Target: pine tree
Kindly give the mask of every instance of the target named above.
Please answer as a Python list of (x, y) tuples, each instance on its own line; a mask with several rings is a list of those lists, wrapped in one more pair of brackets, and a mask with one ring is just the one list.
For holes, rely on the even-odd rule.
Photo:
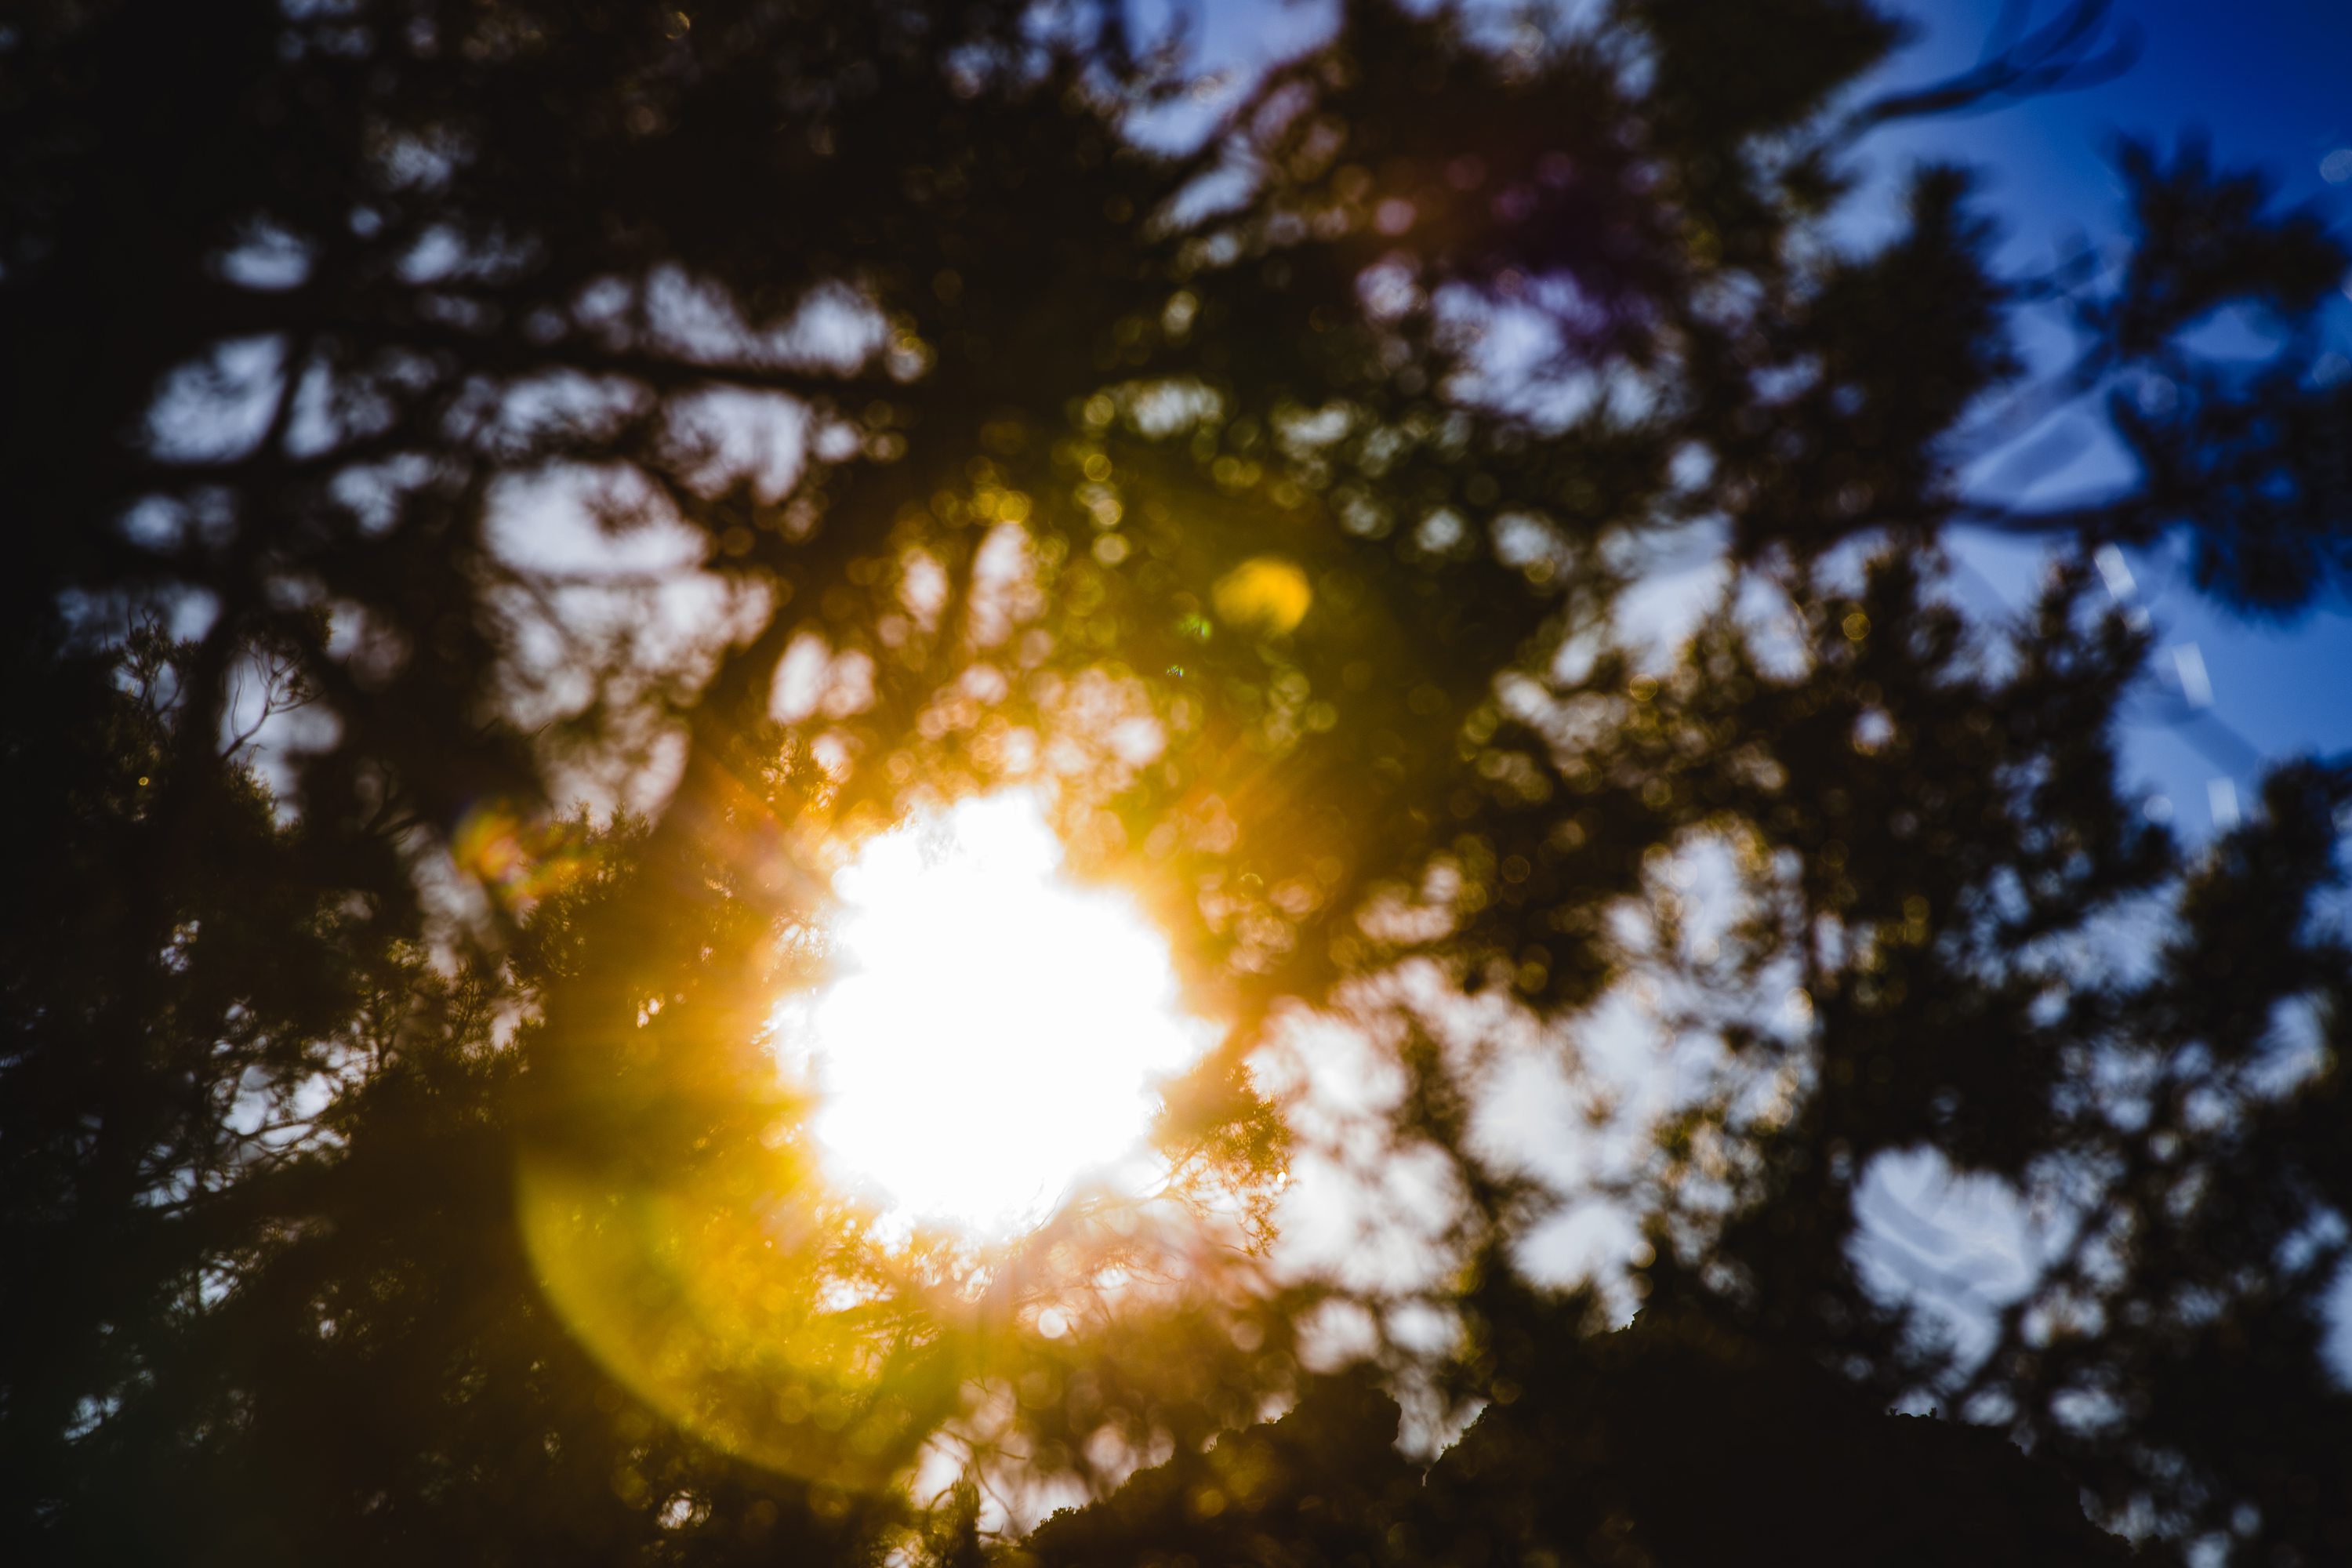
[[(2245, 825), (2199, 849), (2141, 819), (2117, 774), (2117, 721), (2149, 636), (2090, 592), (2096, 547), (2178, 542), (2221, 603), (2286, 617), (2341, 584), (2352, 526), (2352, 384), (2321, 372), (2319, 307), (2348, 266), (2341, 241), (2192, 142), (2123, 146), (2129, 256), (2017, 279), (1992, 268), (1993, 219), (1958, 167), (1917, 169), (1891, 238), (1841, 241), (1873, 129), (2112, 69), (2102, 5), (2076, 5), (1950, 84), (1864, 99), (1905, 27), (1863, 0), (1631, 0), (1577, 21), (1349, 2), (1329, 39), (1209, 110), (1179, 47), (1091, 5), (121, 0), (23, 7), (0, 33), (0, 461), (9, 500), (5, 1030), (0, 1052), (0, 1494), (24, 1561), (971, 1559), (981, 1483), (1016, 1474), (1109, 1494), (1020, 1547), (1042, 1561), (1714, 1562), (1766, 1531), (1817, 1562), (2099, 1560), (2125, 1530), (2167, 1561), (2216, 1536), (2253, 1562), (2352, 1553), (2352, 1415), (2318, 1349), (2347, 1247), (2346, 947), (2327, 916), (2352, 767), (2283, 764)], [(824, 1196), (760, 1032), (774, 996), (813, 974), (819, 846), (1047, 769), (1075, 866), (1136, 890), (1225, 1042), (1171, 1097), (1161, 1141), (1258, 1243), (1286, 1153), (1281, 1110), (1246, 1065), (1302, 1004), (1355, 1024), (1402, 1072), (1388, 1151), (1447, 1172), (1438, 1284), (1387, 1297), (1278, 1279), (1212, 1237), (1076, 1212), (1010, 1258), (878, 1247), (870, 1217)], [(1975, 1352), (1865, 1273), (1855, 1204), (1874, 1160), (1907, 1152), (2063, 1203), (2071, 1236)], [(1622, 996), (1646, 996), (1698, 1079), (1622, 1170), (1561, 1195), (1477, 1135), (1486, 1067), (1530, 1031), (1575, 1061)], [(1959, 465), (2066, 401), (2101, 406), (2140, 468), (2126, 494), (2044, 514), (1965, 489)], [(679, 652), (674, 582), (570, 571), (513, 546), (530, 496), (629, 538), (682, 530), (701, 554), (705, 613)], [(1519, 1267), (1535, 1227), (1590, 1199), (1643, 1226), (1634, 1325), (1612, 1329), (1606, 1281), (1542, 1289)], [(1191, 1282), (1086, 1333), (1034, 1332), (1016, 1293), (1055, 1258), (1164, 1265)], [(2058, 565), (2014, 626), (1956, 609), (1946, 542), (1964, 526), (2042, 536)], [(1676, 648), (1645, 652), (1622, 616), (1626, 592), (1691, 547), (1719, 547), (1722, 587)], [(1476, 1424), (1423, 1475), (1400, 1456), (1371, 1369)], [(1311, 1373), (1300, 1347), (1334, 1302), (1371, 1310), (1368, 1366)], [(977, 1445), (968, 1487), (923, 1506), (901, 1485), (943, 1426)], [(2029, 300), (2064, 311), (2081, 353), (2029, 374), (2007, 330)], [(2259, 365), (2200, 358), (2190, 329), (2233, 307), (2278, 329)], [(566, 789), (675, 773), (646, 820), (567, 816)], [(813, 710), (775, 697), (790, 652), (818, 650), (839, 679)]]

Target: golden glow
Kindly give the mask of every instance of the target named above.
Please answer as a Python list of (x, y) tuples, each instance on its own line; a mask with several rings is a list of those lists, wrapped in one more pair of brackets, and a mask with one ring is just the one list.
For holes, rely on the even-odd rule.
[(527, 902), (559, 890), (586, 868), (578, 824), (553, 822), (524, 815), (501, 801), (477, 804), (460, 818), (451, 837), (451, 854), (458, 866), (504, 900)]
[(1245, 561), (1215, 583), (1212, 596), (1219, 616), (1232, 624), (1277, 634), (1289, 632), (1301, 622), (1312, 603), (1313, 592), (1305, 572), (1295, 563), (1278, 557), (1265, 556)]
[(877, 838), (834, 879), (842, 909), (833, 929), (838, 978), (815, 996), (788, 1003), (777, 1013), (779, 1060), (819, 1094), (812, 1127), (836, 1183), (876, 1198), (902, 1217), (1001, 1237), (1038, 1224), (1074, 1186), (1099, 1180), (1131, 1190), (1156, 1169), (1145, 1142), (1160, 1080), (1190, 1066), (1208, 1043), (1202, 1028), (1177, 1015), (1175, 985), (1164, 941), (1117, 896), (1076, 889), (1058, 876), (1061, 850), (1034, 795), (1013, 792), (963, 803), (938, 816)]
[[(880, 1484), (912, 1462), (921, 1443), (956, 1405), (962, 1374), (959, 1342), (927, 1318), (920, 1297), (895, 1289), (861, 1258), (859, 1231), (814, 1202), (791, 1172), (730, 1163), (693, 1170), (658, 1185), (544, 1148), (525, 1148), (517, 1166), (517, 1219), (535, 1275), (558, 1314), (608, 1372), (653, 1408), (724, 1450), (768, 1468), (855, 1489)], [(780, 1178), (793, 1195), (782, 1202), (760, 1181)]]

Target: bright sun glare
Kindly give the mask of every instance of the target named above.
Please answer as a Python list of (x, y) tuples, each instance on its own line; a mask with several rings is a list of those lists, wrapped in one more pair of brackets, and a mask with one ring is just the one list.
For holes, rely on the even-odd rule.
[(808, 1075), (820, 1096), (813, 1129), (839, 1180), (871, 1193), (900, 1215), (1002, 1237), (1038, 1224), (1076, 1184), (1102, 1178), (1129, 1187), (1152, 1166), (1144, 1141), (1160, 1080), (1192, 1064), (1207, 1044), (1202, 1026), (1181, 1016), (1165, 941), (1118, 896), (1078, 889), (1060, 878), (1061, 847), (1034, 795), (1013, 792), (965, 802), (942, 814), (873, 840), (833, 881), (841, 904), (831, 928), (837, 977), (824, 990), (778, 1013), (780, 1056), (789, 1070)]

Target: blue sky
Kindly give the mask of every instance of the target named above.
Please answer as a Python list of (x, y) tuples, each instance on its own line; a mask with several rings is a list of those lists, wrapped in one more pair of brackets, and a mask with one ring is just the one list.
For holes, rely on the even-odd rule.
[[(2037, 271), (2059, 254), (2119, 236), (2122, 193), (2107, 157), (2119, 134), (2172, 142), (2193, 130), (2207, 134), (2220, 163), (2269, 171), (2284, 204), (2314, 204), (2336, 226), (2352, 231), (2352, 151), (2329, 166), (2329, 154), (2352, 147), (2352, 3), (2192, 4), (2188, 0), (2119, 0), (2119, 19), (2138, 32), (2142, 52), (2128, 73), (2087, 89), (2041, 98), (1990, 113), (1937, 120), (1883, 132), (1866, 149), (1874, 171), (1849, 231), (1859, 236), (1894, 222), (1893, 193), (1902, 169), (1923, 157), (1969, 163), (1982, 171), (1984, 201), (2003, 225), (2000, 267), (2018, 275)], [(2160, 643), (2153, 674), (2130, 706), (2123, 755), (2129, 778), (2192, 842), (2207, 835), (2232, 800), (2247, 803), (2266, 759), (2352, 752), (2352, 605), (2339, 588), (2290, 626), (2238, 621), (2197, 596), (2175, 557), (2158, 549), (2121, 558), (2109, 579), (2151, 616)], [(1942, 1277), (1977, 1277), (1981, 1289), (1930, 1292), (1963, 1348), (1983, 1341), (1988, 1304), (2021, 1289), (2052, 1233), (2003, 1183), (1958, 1180), (1931, 1154), (1890, 1156), (1870, 1173), (1863, 1195), (1865, 1271), (1898, 1294), (1919, 1287), (1923, 1262)], [(1207, 63), (1245, 74), (1251, 66), (1310, 45), (1328, 26), (1328, 1), (1205, 0), (1200, 38)], [(1970, 66), (2001, 15), (2002, 0), (1909, 0), (1920, 36), (1881, 73), (1885, 87), (1921, 85)], [(2045, 545), (1979, 536), (1957, 542), (1964, 567), (1956, 589), (1988, 616), (2026, 602), (2042, 568)], [(1587, 1158), (1588, 1142), (1552, 1136), (1575, 1112), (1560, 1084), (1538, 1075), (1512, 1082), (1505, 1141), (1568, 1162)], [(1621, 1219), (1586, 1205), (1536, 1238), (1529, 1258), (1538, 1269), (1574, 1277), (1631, 1244)], [(2094, 440), (2072, 462), (2033, 481), (2049, 495), (2094, 493), (2130, 477), (2115, 447)], [(1616, 1047), (1628, 1089), (1664, 1082), (1635, 1020), (1600, 1016), (1584, 1033), (1595, 1052)], [(2352, 359), (2352, 297), (2334, 302), (2327, 323), (2330, 348)], [(2352, 1379), (2352, 1275), (2331, 1353)], [(2262, 346), (2249, 332), (2223, 322), (2209, 336), (2215, 352), (2242, 353)], [(2046, 353), (2061, 339), (2048, 331), (2026, 336), (2028, 351)], [(2064, 0), (2037, 0), (2032, 20), (2053, 16)]]
[[(1917, 122), (1883, 132), (1867, 149), (1877, 174), (1853, 217), (1859, 232), (1893, 218), (1894, 175), (1922, 157), (1963, 162), (1983, 172), (1985, 202), (2002, 222), (2001, 265), (2020, 274), (2039, 270), (2057, 254), (2118, 235), (2121, 193), (2107, 156), (2118, 135), (2149, 136), (2167, 145), (2192, 129), (2207, 134), (2221, 163), (2263, 167), (2277, 180), (2282, 204), (2309, 203), (2352, 229), (2352, 151), (2336, 163), (2336, 184), (2321, 173), (2330, 153), (2352, 147), (2352, 5), (2337, 0), (2258, 0), (2247, 5), (2189, 0), (2117, 0), (2116, 22), (2137, 35), (2140, 55), (2129, 71), (2093, 88), (2037, 98), (1991, 112)], [(2249, 800), (2263, 758), (2352, 751), (2352, 605), (2339, 590), (2291, 626), (2246, 624), (2213, 608), (2190, 590), (2176, 559), (2159, 550), (2127, 559), (2134, 602), (2151, 615), (2159, 636), (2158, 675), (2133, 704), (2125, 763), (2133, 781), (2191, 838), (2210, 829), (2215, 792)], [(1193, 14), (1204, 61), (1238, 73), (1323, 37), (1332, 14), (1328, 0), (1210, 0)], [(1888, 87), (1929, 82), (1972, 65), (2002, 15), (2004, 0), (1911, 0), (1891, 7), (1915, 19), (1919, 34), (1880, 73)], [(1989, 614), (2028, 599), (2042, 562), (2039, 546), (1979, 537), (1961, 542), (1964, 594)], [(2094, 492), (2127, 476), (2113, 445), (2094, 441), (2073, 462), (2036, 481), (2050, 495)], [(2331, 347), (2352, 358), (2352, 298), (2330, 312)], [(2183, 659), (2202, 669), (2211, 701), (2193, 708), (2176, 676)], [(2242, 353), (2260, 345), (2225, 323), (2212, 336), (2221, 350)], [(2032, 0), (2031, 22), (2054, 17), (2065, 0)], [(2027, 346), (2050, 349), (2057, 334), (2028, 324)], [(1147, 26), (1166, 14), (1157, 0), (1137, 7)]]
[[(2312, 205), (2342, 232), (2352, 225), (2352, 154), (2326, 166), (2330, 154), (2352, 145), (2352, 5), (2301, 0), (2199, 5), (2186, 0), (2119, 0), (2118, 16), (2140, 33), (2138, 63), (2113, 81), (1976, 118), (1932, 122), (1892, 140), (1895, 157), (1926, 148), (1979, 165), (2008, 234), (2004, 263), (2030, 269), (2077, 236), (2114, 236), (2120, 193), (2106, 155), (2119, 133), (2171, 142), (2190, 130), (2208, 136), (2218, 163), (2261, 168), (2274, 179), (2281, 205)], [(2293, 626), (2257, 626), (2236, 620), (2196, 596), (2175, 560), (2143, 552), (2128, 562), (2137, 601), (2148, 607), (2163, 638), (2158, 678), (2141, 697), (2126, 737), (2125, 765), (2146, 787), (2175, 803), (2174, 826), (2190, 839), (2210, 831), (2214, 781), (2227, 778), (2241, 800), (2249, 797), (2263, 758), (2352, 752), (2352, 608), (2341, 586)], [(1932, 1158), (1908, 1154), (1884, 1163), (1862, 1194), (1868, 1265), (1962, 1263), (2002, 1296), (2047, 1242), (2010, 1192), (1984, 1180), (1957, 1182)], [(1968, 63), (2001, 11), (2000, 0), (1935, 0), (1909, 7), (1926, 34), (1892, 66), (1896, 80), (1919, 79)], [(2012, 542), (1979, 541), (1963, 545), (1963, 555), (2013, 598), (2022, 597), (2038, 566), (2035, 551)], [(2341, 1377), (2352, 1381), (2352, 1273), (2339, 1279), (2329, 1354)], [(2095, 450), (2043, 483), (2094, 489), (2122, 472), (2113, 457)], [(2210, 685), (2210, 709), (2189, 711), (2179, 691), (2178, 649), (2191, 645)], [(1979, 1342), (1985, 1323), (1964, 1293), (1940, 1296), (1949, 1326), (1964, 1346)], [(2329, 349), (2352, 356), (2352, 297), (2334, 301), (2326, 324)], [(2214, 335), (2221, 350), (2253, 348), (2223, 331)], [(1916, 1267), (1893, 1270), (1892, 1279), (1917, 1283)]]
[[(2221, 163), (2260, 167), (2274, 178), (2282, 205), (2312, 205), (2339, 227), (2352, 226), (2352, 153), (2328, 163), (2330, 154), (2352, 146), (2352, 5), (2298, 0), (2223, 5), (2180, 0), (2122, 0), (2116, 14), (2141, 39), (2139, 60), (2123, 76), (2088, 89), (2048, 96), (1990, 114), (1928, 122), (1886, 137), (1880, 155), (1890, 166), (1927, 153), (1979, 165), (2007, 235), (2002, 261), (2021, 270), (2037, 268), (2077, 238), (2114, 236), (2120, 193), (2106, 154), (2119, 134), (2171, 142), (2191, 130), (2207, 135)], [(2158, 665), (2169, 677), (2179, 668), (2174, 649), (2193, 644), (2213, 694), (2210, 710), (2189, 710), (2176, 679), (2161, 679), (2138, 704), (2126, 754), (2134, 775), (2178, 805), (2177, 826), (2192, 836), (2209, 827), (2213, 780), (2228, 777), (2242, 797), (2255, 780), (2254, 752), (2272, 759), (2304, 751), (2333, 755), (2352, 748), (2352, 610), (2340, 589), (2291, 626), (2248, 625), (2214, 609), (2190, 592), (2176, 561), (2159, 551), (2130, 558), (2131, 574), (2167, 645)], [(1886, 72), (1898, 82), (1928, 79), (1969, 63), (2003, 9), (2000, 0), (1941, 0), (1906, 7), (1921, 24), (1922, 37)], [(1978, 540), (1965, 547), (1969, 560), (2011, 598), (2021, 597), (2037, 567), (2035, 551), (2011, 543)], [(2042, 482), (2053, 490), (2095, 490), (2122, 472), (2113, 451), (2095, 447)], [(2352, 298), (2330, 310), (2329, 347), (2352, 357)], [(2213, 334), (2218, 349), (2241, 352), (2257, 346), (2224, 328)], [(2042, 0), (2037, 16), (2055, 14), (2053, 0)]]

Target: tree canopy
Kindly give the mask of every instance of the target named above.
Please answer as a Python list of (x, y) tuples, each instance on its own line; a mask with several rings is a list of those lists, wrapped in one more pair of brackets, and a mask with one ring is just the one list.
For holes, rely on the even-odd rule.
[[(1640, 0), (1549, 13), (1346, 0), (1327, 39), (1230, 91), (1199, 78), (1183, 34), (1116, 5), (793, 0), (52, 0), (0, 22), (0, 461), (8, 513), (0, 835), (0, 1520), (15, 1561), (1265, 1563), (1712, 1563), (1773, 1551), (1815, 1562), (2345, 1561), (2352, 1546), (2352, 1392), (2322, 1352), (2352, 1233), (2341, 758), (2283, 763), (2241, 826), (2190, 845), (2140, 813), (2116, 753), (2154, 632), (2096, 588), (2100, 547), (2172, 545), (2231, 610), (2291, 618), (2352, 572), (2352, 384), (2323, 364), (2321, 306), (2352, 266), (2342, 239), (2190, 139), (2118, 146), (2126, 246), (2020, 277), (1993, 266), (1996, 218), (1957, 163), (1909, 171), (1895, 223), (1856, 226), (1879, 127), (2063, 86), (2125, 62), (2100, 4), (2016, 29), (1964, 78), (1869, 96), (1907, 26), (1864, 0)], [(1216, 1044), (1163, 1095), (1152, 1193), (1086, 1192), (1009, 1241), (895, 1226), (821, 1170), (807, 1087), (777, 1068), (774, 1009), (824, 981), (831, 877), (894, 825), (1015, 785), (1041, 801), (1079, 875), (1145, 910)], [(2043, 1218), (2029, 1277), (1966, 1332), (1863, 1245), (1871, 1173), (1905, 1158), (1988, 1185)], [(2053, 511), (1962, 482), (2057, 406), (2096, 409), (2134, 458), (2130, 484)], [(1307, 1169), (1348, 1172), (1412, 1211), (1410, 1258), (1361, 1269), (1286, 1260), (1284, 1195)], [(2053, 571), (2011, 622), (1962, 612), (1948, 543), (1969, 528), (2046, 540)], [(1564, 1281), (1529, 1261), (1545, 1227), (1601, 1212), (1632, 1245)], [(1534, 1063), (1588, 1113), (1498, 1141), (1493, 1110)], [(1353, 1041), (1354, 1120), (1313, 1111), (1302, 1030)], [(1645, 637), (1633, 606), (1674, 566), (1707, 563), (1675, 635)], [(2229, 311), (2264, 327), (2265, 358), (2213, 358), (2197, 331)], [(1626, 1104), (1604, 1062), (1632, 1029), (1664, 1089)], [(2067, 329), (2064, 363), (2028, 362), (2013, 327), (2031, 310)]]

